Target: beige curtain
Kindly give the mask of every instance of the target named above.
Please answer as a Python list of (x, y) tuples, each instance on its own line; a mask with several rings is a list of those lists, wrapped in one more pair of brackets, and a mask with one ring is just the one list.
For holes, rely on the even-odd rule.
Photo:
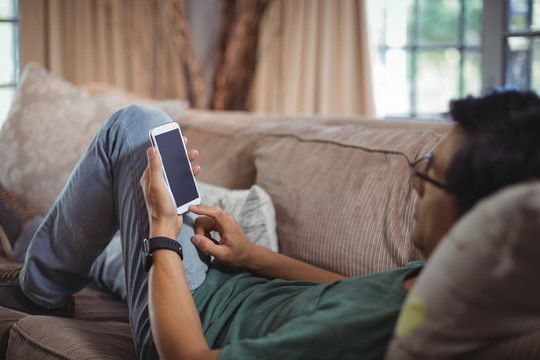
[(248, 110), (259, 112), (348, 114), (374, 115), (374, 101), (373, 97), (365, 5), (363, 0), (272, 0), (261, 22), (258, 49), (258, 56), (255, 76), (248, 100)]
[[(354, 114), (373, 115), (374, 111), (366, 25), (364, 0), (89, 0), (20, 0), (21, 66), (32, 60), (42, 64), (54, 73), (76, 84), (99, 83), (110, 84), (146, 97), (187, 99), (196, 107), (212, 107), (220, 109), (249, 110), (259, 112)], [(219, 45), (221, 61), (215, 61), (205, 55), (213, 52), (208, 50)], [(214, 31), (220, 19), (225, 19), (225, 32)]]
[(183, 16), (183, 0), (42, 0), (19, 0), (20, 11), (21, 63), (22, 68), (28, 61), (36, 61), (42, 64), (52, 72), (76, 84), (97, 83), (107, 83), (146, 97), (161, 98), (196, 98), (196, 94), (190, 96), (186, 69), (192, 70), (196, 76), (190, 76), (189, 82), (196, 85), (199, 78), (197, 64), (189, 57), (190, 53), (180, 50), (189, 46), (189, 37), (185, 36), (189, 29), (179, 18)]

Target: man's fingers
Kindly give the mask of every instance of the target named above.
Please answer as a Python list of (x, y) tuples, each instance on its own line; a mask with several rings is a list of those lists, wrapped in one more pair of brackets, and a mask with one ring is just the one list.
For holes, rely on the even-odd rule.
[(193, 149), (189, 151), (188, 152), (188, 157), (190, 161), (191, 162), (195, 160), (198, 156), (198, 150), (194, 149)]
[(206, 236), (195, 234), (191, 239), (192, 243), (201, 251), (206, 254), (214, 256), (218, 258), (222, 258), (222, 253), (224, 249)]
[(195, 234), (201, 235), (205, 235), (207, 233), (215, 229), (216, 223), (216, 222), (213, 218), (205, 216), (201, 217), (196, 218), (194, 228)]
[(218, 221), (224, 214), (224, 213), (220, 207), (215, 206), (211, 206), (200, 204), (198, 205), (190, 205), (189, 210), (196, 214), (200, 215), (204, 215), (212, 217)]

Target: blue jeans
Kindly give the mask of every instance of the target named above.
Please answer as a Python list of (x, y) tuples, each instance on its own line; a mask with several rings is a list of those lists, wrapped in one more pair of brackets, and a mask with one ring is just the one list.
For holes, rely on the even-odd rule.
[[(153, 344), (148, 313), (148, 275), (142, 267), (144, 257), (143, 240), (149, 233), (149, 222), (143, 195), (139, 181), (147, 164), (146, 149), (151, 146), (148, 135), (150, 129), (161, 124), (172, 121), (168, 115), (159, 110), (137, 105), (133, 105), (115, 113), (99, 130), (89, 147), (74, 169), (66, 185), (48, 214), (35, 230), (26, 252), (25, 263), (20, 279), (21, 287), (24, 293), (37, 304), (50, 308), (56, 308), (64, 305), (72, 294), (89, 284), (92, 276), (91, 269), (104, 277), (118, 276), (119, 260), (114, 251), (109, 252), (112, 256), (103, 253), (116, 232), (120, 229), (123, 267), (125, 272), (125, 286), (132, 330), (138, 357), (142, 359), (157, 358), (157, 353)], [(190, 287), (193, 292), (204, 280), (209, 267), (206, 258), (200, 256), (190, 239), (193, 234), (193, 215), (186, 215), (184, 225), (178, 239), (184, 250), (183, 264)]]

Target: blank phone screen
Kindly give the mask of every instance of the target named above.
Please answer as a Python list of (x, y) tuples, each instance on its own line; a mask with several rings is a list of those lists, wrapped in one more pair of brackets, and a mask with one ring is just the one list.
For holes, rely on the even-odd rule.
[(177, 208), (198, 198), (198, 194), (187, 156), (183, 145), (181, 136), (179, 131), (175, 130), (155, 136), (156, 144), (159, 150), (169, 185), (177, 206)]

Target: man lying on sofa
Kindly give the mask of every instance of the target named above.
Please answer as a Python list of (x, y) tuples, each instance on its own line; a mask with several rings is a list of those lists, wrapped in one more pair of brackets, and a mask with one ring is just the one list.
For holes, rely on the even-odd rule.
[[(321, 269), (252, 244), (232, 216), (215, 207), (200, 205), (190, 207), (191, 212), (200, 215), (192, 227), (179, 216), (163, 181), (160, 160), (154, 148), (149, 148), (148, 129), (172, 120), (161, 111), (139, 106), (132, 106), (116, 113), (100, 130), (76, 167), (57, 201), (33, 236), (21, 269), (1, 269), (0, 305), (33, 314), (68, 315), (71, 296), (89, 282), (89, 268), (119, 228), (121, 233), (128, 302), (133, 336), (139, 358), (233, 359), (354, 358), (373, 359), (382, 358), (407, 292), (416, 280), (423, 262), (414, 262), (403, 268), (350, 278)], [(540, 177), (540, 99), (532, 92), (496, 91), (478, 98), (471, 97), (450, 102), (450, 113), (457, 124), (452, 131), (414, 171), (414, 185), (419, 197), (413, 241), (426, 258), (456, 221), (480, 200), (507, 185)], [(143, 270), (143, 238), (164, 237), (179, 241), (183, 249), (183, 259), (175, 250), (155, 250), (149, 274)], [(4, 203), (0, 221), (3, 226), (18, 213), (8, 211), (9, 205)], [(197, 253), (196, 248), (217, 258), (209, 266)], [(213, 229), (222, 235), (218, 245), (208, 237)], [(9, 237), (16, 238), (22, 229), (15, 229)], [(198, 155), (193, 149), (188, 155), (192, 161)], [(21, 213), (17, 223), (23, 224), (25, 215)], [(194, 166), (194, 174), (201, 168)]]

